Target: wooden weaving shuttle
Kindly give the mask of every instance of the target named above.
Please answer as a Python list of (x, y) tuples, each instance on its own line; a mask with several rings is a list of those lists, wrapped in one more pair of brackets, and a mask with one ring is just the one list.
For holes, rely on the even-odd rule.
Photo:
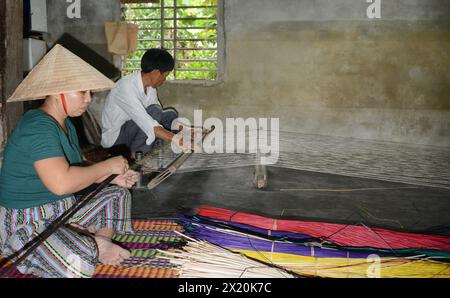
[[(165, 168), (162, 172), (152, 179), (150, 181), (147, 185), (148, 190), (149, 189), (153, 189), (165, 180), (176, 172), (178, 168), (180, 168), (183, 163), (193, 154), (193, 151), (189, 152), (183, 152)], [(202, 138), (202, 142), (215, 128), (215, 126), (211, 126), (211, 128), (205, 132), (205, 133)]]

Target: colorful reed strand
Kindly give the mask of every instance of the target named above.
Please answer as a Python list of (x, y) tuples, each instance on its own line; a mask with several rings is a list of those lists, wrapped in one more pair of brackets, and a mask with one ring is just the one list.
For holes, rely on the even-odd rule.
[(299, 221), (267, 218), (262, 216), (212, 207), (208, 206), (204, 206), (198, 209), (198, 215), (210, 218), (250, 225), (269, 230), (278, 231), (285, 231), (305, 234), (344, 246), (361, 247), (368, 247), (384, 249), (412, 249), (410, 248), (450, 251), (450, 237), (442, 236), (400, 232), (385, 229), (375, 228), (371, 228), (364, 226), (349, 225), (318, 222)]

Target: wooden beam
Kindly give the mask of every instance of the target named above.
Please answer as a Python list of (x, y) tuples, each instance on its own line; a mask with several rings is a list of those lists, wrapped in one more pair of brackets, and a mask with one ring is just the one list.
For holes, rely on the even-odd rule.
[(256, 160), (254, 174), (254, 178), (253, 182), (254, 186), (258, 189), (263, 189), (267, 188), (268, 180), (267, 170), (265, 165), (261, 163), (261, 155), (259, 151), (256, 155)]
[(121, 0), (122, 3), (158, 3), (161, 1), (159, 0)]
[(5, 70), (3, 66), (5, 65), (5, 50), (6, 52), (5, 42), (6, 22), (5, 17), (6, 9), (6, 5), (5, 1), (1, 1), (0, 4), (0, 156), (2, 155), (3, 147), (4, 149), (5, 139), (6, 128), (5, 117), (6, 113), (4, 101), (3, 96), (3, 75)]
[(3, 78), (1, 84), (2, 119), (5, 133), (5, 138), (9, 135), (22, 115), (23, 111), (23, 103), (10, 103), (6, 104), (7, 99), (23, 79), (23, 1), (11, 0), (0, 1), (0, 39), (1, 43), (0, 48), (0, 72)]
[[(6, 125), (4, 123), (4, 119), (3, 106), (4, 106), (2, 102), (0, 102), (0, 160), (2, 159), (3, 155), (3, 151), (5, 143), (5, 129)], [(0, 97), (2, 93), (2, 86), (3, 76), (0, 72)], [(1, 160), (0, 162), (0, 168), (1, 166)]]

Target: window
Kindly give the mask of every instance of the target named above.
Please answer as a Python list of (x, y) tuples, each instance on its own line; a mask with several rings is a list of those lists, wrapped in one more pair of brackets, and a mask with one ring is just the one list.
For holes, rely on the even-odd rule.
[(220, 54), (218, 32), (218, 0), (138, 0), (122, 0), (122, 2), (140, 2), (138, 3), (122, 3), (122, 17), (125, 21), (137, 24), (139, 28), (138, 35), (138, 49), (134, 54), (124, 58), (122, 62), (122, 73), (126, 74), (140, 70), (140, 59), (147, 49), (154, 48), (163, 48), (169, 51), (175, 58), (175, 67), (169, 76), (167, 80), (191, 80), (214, 81), (218, 79), (219, 73), (219, 58)]

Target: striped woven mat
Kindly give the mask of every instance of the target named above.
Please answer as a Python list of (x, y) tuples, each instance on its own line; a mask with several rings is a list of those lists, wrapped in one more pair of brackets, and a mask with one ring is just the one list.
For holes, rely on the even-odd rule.
[[(96, 272), (93, 278), (176, 278), (178, 275), (177, 268), (172, 265), (168, 260), (160, 258), (163, 255), (155, 250), (158, 249), (165, 250), (178, 247), (182, 242), (181, 237), (176, 234), (175, 231), (182, 231), (182, 227), (177, 224), (175, 220), (166, 219), (150, 220), (133, 220), (134, 234), (114, 235), (113, 239), (131, 251), (131, 257), (118, 266), (112, 266), (99, 264), (96, 269)], [(31, 275), (23, 275), (17, 271), (11, 276), (17, 278), (35, 278)]]

